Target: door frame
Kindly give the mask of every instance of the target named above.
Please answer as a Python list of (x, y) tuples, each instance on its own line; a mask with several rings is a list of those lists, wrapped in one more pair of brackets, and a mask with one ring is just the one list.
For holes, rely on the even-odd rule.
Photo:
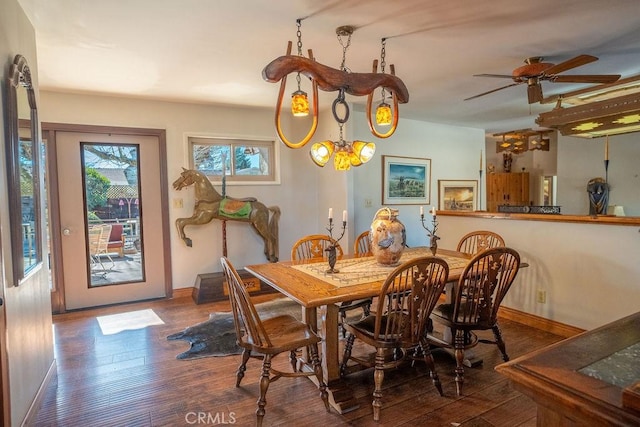
[(62, 268), (62, 229), (60, 217), (59, 188), (59, 182), (57, 172), (57, 153), (56, 136), (57, 132), (72, 132), (144, 136), (157, 137), (159, 145), (161, 202), (162, 207), (161, 211), (162, 231), (164, 236), (162, 248), (164, 260), (165, 298), (171, 298), (173, 293), (170, 237), (167, 161), (166, 138), (166, 129), (120, 127), (110, 126), (41, 122), (43, 139), (46, 143), (47, 169), (47, 191), (49, 215), (49, 231), (53, 289), (51, 291), (52, 313), (66, 313), (64, 278)]

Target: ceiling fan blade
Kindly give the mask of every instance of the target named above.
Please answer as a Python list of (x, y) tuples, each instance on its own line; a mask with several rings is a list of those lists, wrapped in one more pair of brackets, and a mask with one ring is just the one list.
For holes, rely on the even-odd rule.
[(512, 75), (494, 74), (475, 74), (474, 76), (478, 77), (482, 77), (501, 78), (508, 78), (512, 79), (513, 77)]
[(543, 75), (547, 76), (557, 74), (568, 70), (574, 68), (593, 62), (598, 60), (598, 58), (590, 55), (585, 55), (583, 54), (568, 60), (555, 65), (549, 68), (544, 71)]
[(504, 89), (521, 84), (518, 82), (519, 83), (514, 83), (495, 89), (476, 95), (465, 99), (463, 100), (465, 101), (477, 98), (494, 92)]
[(532, 85), (528, 85), (527, 91), (528, 99), (528, 103), (531, 104), (539, 102), (543, 99), (542, 88), (541, 84), (539, 82), (536, 84)]
[(556, 76), (548, 76), (547, 79), (553, 82), (568, 83), (612, 83), (618, 80), (622, 76), (618, 75), (558, 75)]

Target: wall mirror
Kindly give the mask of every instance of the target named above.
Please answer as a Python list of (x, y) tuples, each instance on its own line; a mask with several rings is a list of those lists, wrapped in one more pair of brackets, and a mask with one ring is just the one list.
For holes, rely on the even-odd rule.
[(39, 163), (41, 158), (41, 146), (39, 142), (38, 121), (35, 94), (27, 61), (22, 55), (16, 55), (7, 79), (7, 126), (6, 151), (9, 194), (13, 276), (13, 285), (18, 286), (22, 280), (42, 265), (42, 255), (40, 189)]

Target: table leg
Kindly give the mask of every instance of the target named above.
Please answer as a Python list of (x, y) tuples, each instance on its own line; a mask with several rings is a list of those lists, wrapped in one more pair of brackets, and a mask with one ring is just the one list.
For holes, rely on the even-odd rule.
[[(317, 312), (315, 308), (303, 309), (303, 318), (314, 330), (318, 332), (323, 339), (321, 343), (322, 363), (324, 379), (328, 386), (329, 400), (330, 405), (339, 413), (342, 414), (357, 409), (359, 405), (353, 394), (352, 390), (348, 387), (340, 377), (339, 352), (339, 334), (338, 321), (339, 311), (337, 305), (332, 304), (322, 307), (320, 314), (321, 321), (318, 329), (317, 320)], [(305, 363), (302, 369), (312, 369), (309, 365)], [(315, 377), (310, 377), (313, 381), (317, 383)]]

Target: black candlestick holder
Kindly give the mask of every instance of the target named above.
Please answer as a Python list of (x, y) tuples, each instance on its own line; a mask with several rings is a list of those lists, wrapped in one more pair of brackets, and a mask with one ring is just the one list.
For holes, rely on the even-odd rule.
[(328, 252), (328, 258), (329, 268), (325, 273), (332, 274), (337, 273), (340, 271), (334, 268), (337, 260), (337, 253), (336, 244), (341, 240), (345, 233), (347, 221), (342, 221), (342, 232), (340, 236), (336, 239), (333, 238), (332, 234), (334, 226), (333, 225), (333, 219), (329, 217), (329, 225), (327, 229), (331, 241), (331, 245), (324, 250)]
[(421, 215), (421, 221), (423, 228), (427, 231), (427, 235), (430, 239), (430, 249), (433, 255), (436, 256), (437, 248), (437, 240), (441, 239), (436, 234), (438, 225), (435, 214), (433, 215), (432, 222), (432, 227), (430, 228), (425, 225), (425, 220), (423, 212)]

